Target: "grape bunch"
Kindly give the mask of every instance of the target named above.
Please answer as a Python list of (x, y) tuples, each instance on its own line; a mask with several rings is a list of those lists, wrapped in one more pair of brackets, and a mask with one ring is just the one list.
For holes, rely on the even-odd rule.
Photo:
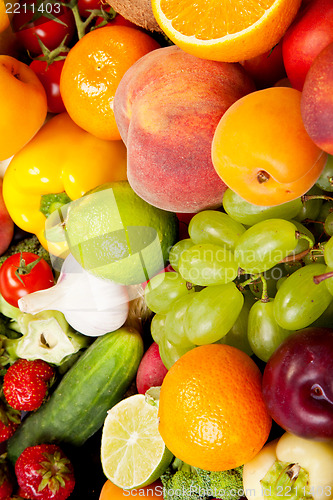
[(225, 192), (222, 210), (206, 210), (193, 215), (188, 228), (189, 237), (178, 241), (171, 249), (169, 256), (170, 270), (154, 276), (148, 283), (145, 290), (146, 305), (155, 313), (151, 325), (151, 335), (158, 344), (162, 361), (168, 369), (183, 354), (196, 346), (212, 343), (225, 343), (236, 347), (266, 362), (283, 340), (293, 332), (311, 326), (331, 326), (333, 319), (333, 238), (328, 230), (333, 211), (333, 202), (327, 194), (316, 186), (305, 196), (279, 206), (265, 207), (250, 204), (229, 189)]

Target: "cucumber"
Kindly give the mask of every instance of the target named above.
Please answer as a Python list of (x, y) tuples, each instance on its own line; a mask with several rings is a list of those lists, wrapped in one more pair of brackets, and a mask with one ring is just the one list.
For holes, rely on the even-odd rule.
[(143, 341), (138, 331), (130, 327), (123, 327), (118, 330), (97, 338), (64, 376), (48, 400), (35, 412), (27, 416), (13, 436), (8, 440), (7, 451), (9, 460), (14, 464), (19, 456), (26, 447), (44, 443), (67, 443), (74, 446), (80, 446), (102, 426), (110, 408), (120, 401), (134, 379), (143, 353)]

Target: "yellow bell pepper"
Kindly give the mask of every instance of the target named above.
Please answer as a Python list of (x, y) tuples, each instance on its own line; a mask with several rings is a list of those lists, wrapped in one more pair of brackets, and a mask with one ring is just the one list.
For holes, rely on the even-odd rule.
[(51, 118), (38, 132), (29, 143), (24, 146), (12, 159), (4, 175), (3, 184), (3, 196), (10, 215), (17, 226), (24, 230), (35, 234), (41, 243), (51, 254), (64, 256), (68, 250), (66, 241), (52, 242), (47, 241), (44, 234), (46, 217), (40, 210), (41, 196), (56, 193), (65, 193), (65, 203), (83, 196), (86, 192), (103, 183), (127, 179), (126, 172), (126, 149), (123, 141), (108, 141), (100, 139), (83, 130), (74, 123), (66, 112)]

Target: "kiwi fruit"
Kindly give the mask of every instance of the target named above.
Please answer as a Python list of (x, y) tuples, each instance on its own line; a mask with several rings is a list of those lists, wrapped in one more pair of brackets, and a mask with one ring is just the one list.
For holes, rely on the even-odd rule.
[(118, 13), (126, 19), (130, 21), (136, 25), (149, 31), (163, 33), (157, 22), (153, 14), (151, 4), (151, 0), (107, 0), (108, 4)]

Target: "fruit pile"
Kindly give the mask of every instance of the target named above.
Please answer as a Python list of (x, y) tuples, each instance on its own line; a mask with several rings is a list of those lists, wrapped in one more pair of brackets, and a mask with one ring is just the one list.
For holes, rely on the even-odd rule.
[(231, 2), (176, 0), (65, 0), (0, 0), (0, 500), (88, 498), (106, 500), (135, 496), (180, 500), (298, 499), (329, 500), (333, 498), (333, 79), (333, 5), (331, 0), (270, 0)]

